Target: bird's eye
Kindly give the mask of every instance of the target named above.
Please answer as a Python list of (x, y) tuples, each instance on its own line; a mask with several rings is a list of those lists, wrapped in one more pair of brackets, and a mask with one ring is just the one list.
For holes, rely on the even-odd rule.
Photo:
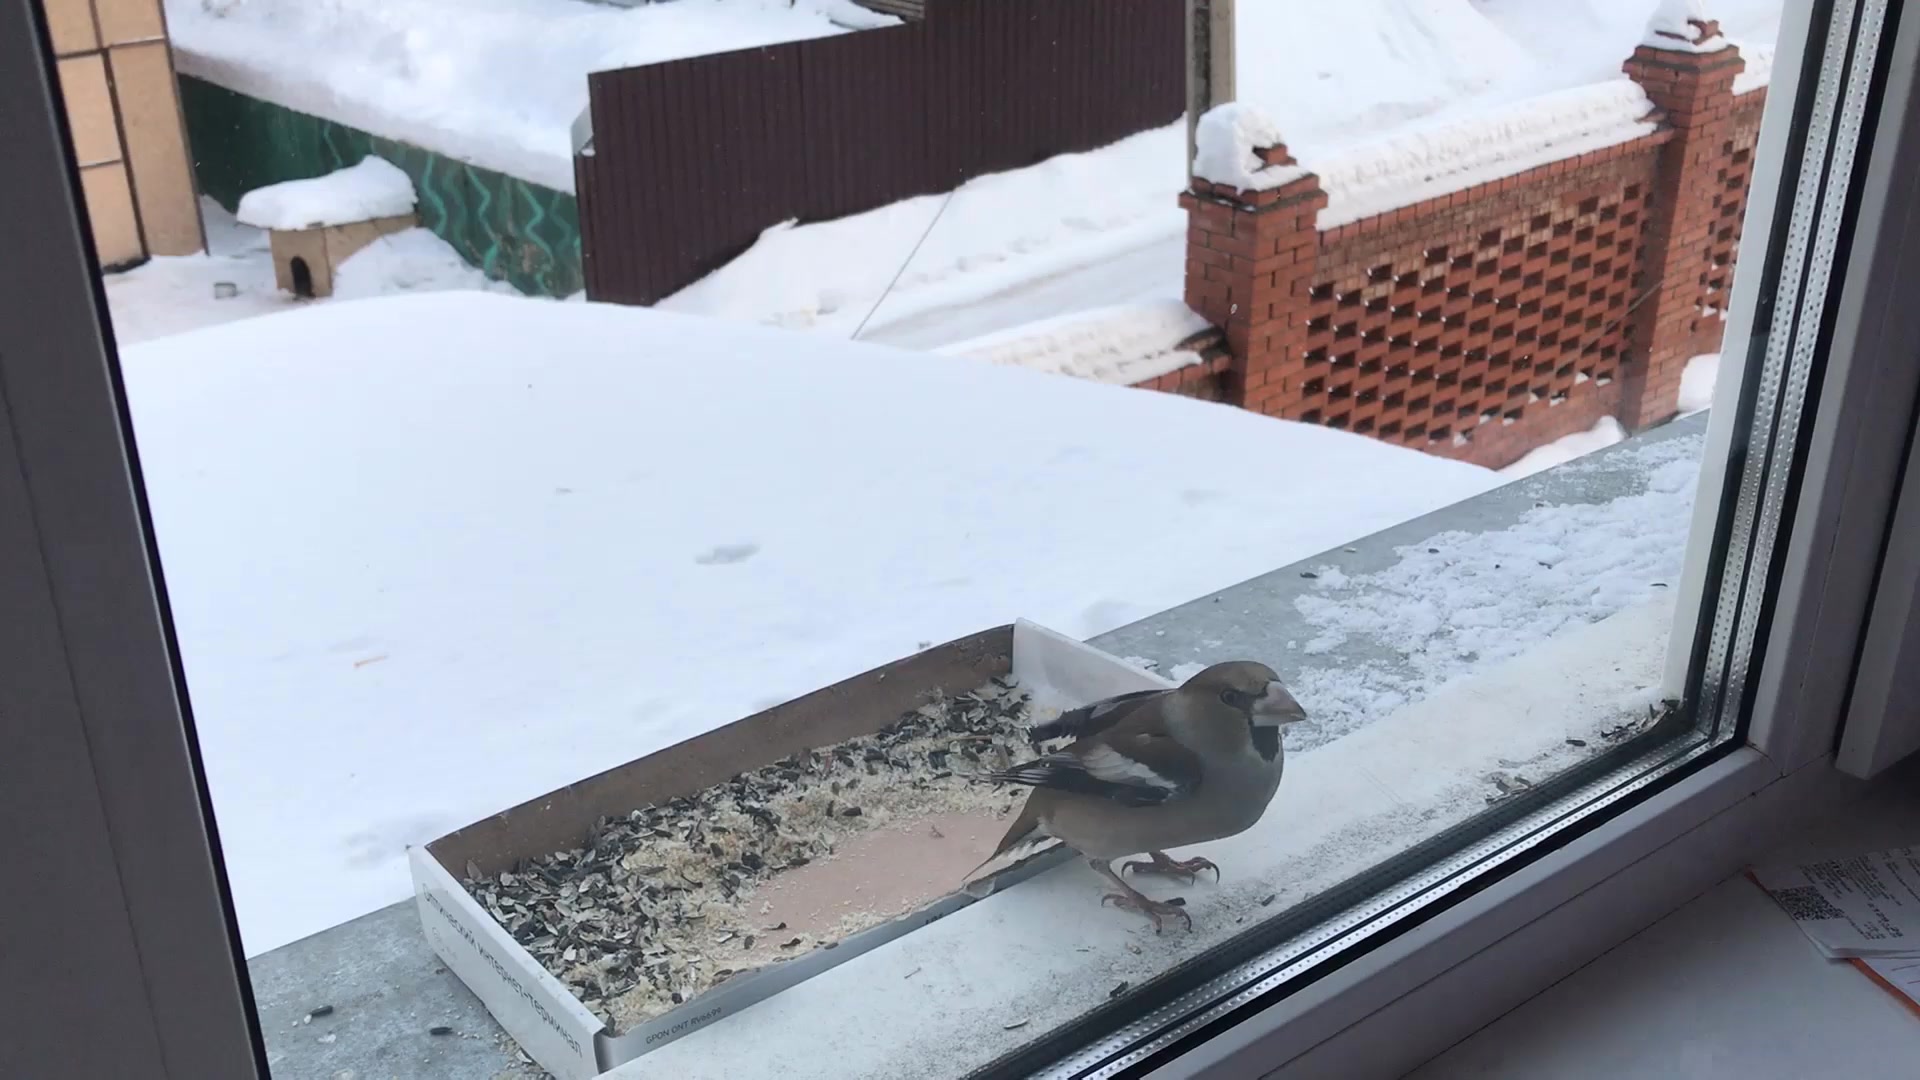
[(1241, 706), (1245, 696), (1237, 691), (1229, 688), (1221, 691), (1219, 696), (1221, 701), (1230, 706), (1237, 708)]

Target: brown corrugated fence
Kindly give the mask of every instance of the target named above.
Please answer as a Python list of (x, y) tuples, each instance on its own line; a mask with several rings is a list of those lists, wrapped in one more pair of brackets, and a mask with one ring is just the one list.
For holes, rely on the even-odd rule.
[(926, 20), (908, 25), (612, 71), (589, 76), (594, 150), (575, 161), (588, 295), (596, 300), (650, 305), (738, 256), (766, 228), (785, 220), (820, 221), (951, 188), (979, 175), (1035, 164), (1056, 154), (1092, 149), (1180, 117), (1184, 99), (1183, 0), (933, 0)]

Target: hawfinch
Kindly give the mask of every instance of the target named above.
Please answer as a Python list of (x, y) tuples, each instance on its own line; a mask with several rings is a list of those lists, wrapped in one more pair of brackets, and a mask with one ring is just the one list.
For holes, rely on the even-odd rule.
[(1102, 899), (1148, 916), (1158, 932), (1166, 915), (1179, 915), (1192, 927), (1181, 898), (1156, 902), (1129, 885), (1110, 865), (1118, 857), (1145, 851), (1152, 861), (1128, 861), (1123, 870), (1194, 878), (1201, 869), (1220, 870), (1205, 857), (1174, 861), (1164, 849), (1232, 836), (1250, 828), (1263, 814), (1280, 784), (1284, 761), (1280, 727), (1306, 718), (1303, 709), (1266, 664), (1238, 660), (1207, 667), (1176, 689), (1130, 693), (1072, 710), (1031, 729), (1034, 744), (1070, 737), (1064, 748), (990, 776), (990, 780), (1032, 787), (1023, 807), (988, 862), (1013, 849), (1052, 837), (1080, 852), (1117, 890)]

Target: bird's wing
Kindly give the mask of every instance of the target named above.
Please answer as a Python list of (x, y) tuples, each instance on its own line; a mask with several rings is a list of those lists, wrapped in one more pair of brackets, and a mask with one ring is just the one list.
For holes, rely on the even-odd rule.
[(1065, 711), (1053, 719), (1032, 727), (1028, 735), (1034, 745), (1058, 738), (1084, 739), (1111, 728), (1145, 702), (1162, 697), (1172, 691), (1164, 690), (1137, 691), (1108, 698), (1074, 709)]
[(1081, 740), (1065, 749), (992, 775), (994, 780), (1097, 797), (1130, 807), (1158, 805), (1190, 797), (1201, 785), (1203, 769), (1199, 756), (1153, 725), (1132, 725), (1130, 730), (1114, 730), (1095, 738)]

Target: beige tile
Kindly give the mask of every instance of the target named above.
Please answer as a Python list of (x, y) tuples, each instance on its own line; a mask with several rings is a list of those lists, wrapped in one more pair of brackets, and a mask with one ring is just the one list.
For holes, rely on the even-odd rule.
[(93, 0), (103, 43), (108, 45), (151, 40), (164, 37), (164, 24), (159, 0)]
[(104, 57), (99, 53), (58, 60), (59, 75), (77, 160), (82, 167), (120, 159), (121, 151), (111, 95), (108, 86)]
[(199, 207), (188, 157), (175, 82), (165, 43), (157, 42), (140, 45), (116, 46), (108, 51), (140, 216), (149, 250), (155, 255), (183, 255), (201, 251), (202, 239)]
[(53, 47), (57, 55), (93, 50), (99, 46), (89, 0), (41, 0), (45, 14)]
[(113, 268), (141, 259), (145, 254), (141, 241), (130, 188), (123, 164), (116, 162), (84, 168), (80, 173), (98, 261), (104, 268)]

